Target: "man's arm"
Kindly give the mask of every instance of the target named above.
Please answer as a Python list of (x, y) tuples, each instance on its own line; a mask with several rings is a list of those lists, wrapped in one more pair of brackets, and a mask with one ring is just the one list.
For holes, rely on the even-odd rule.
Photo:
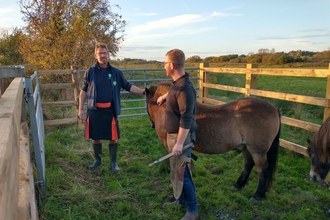
[(139, 94), (144, 95), (145, 94), (145, 90), (139, 88), (134, 85), (133, 84), (130, 90), (131, 93)]
[(190, 129), (185, 129), (181, 127), (179, 129), (177, 140), (172, 150), (173, 155), (180, 155), (182, 154), (183, 146), (184, 142), (187, 137), (188, 133), (189, 133)]
[(84, 104), (86, 97), (86, 92), (82, 90), (81, 90), (79, 98), (78, 113), (78, 118), (83, 119), (84, 119)]

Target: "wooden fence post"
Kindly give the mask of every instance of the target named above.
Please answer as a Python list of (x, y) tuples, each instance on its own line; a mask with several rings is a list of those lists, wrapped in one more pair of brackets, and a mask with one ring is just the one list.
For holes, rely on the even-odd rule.
[(74, 95), (74, 100), (76, 103), (76, 110), (78, 110), (79, 106), (78, 107), (79, 103), (79, 90), (80, 92), (79, 83), (79, 74), (78, 67), (72, 66), (71, 65), (72, 75), (72, 79)]
[(203, 103), (203, 99), (204, 97), (208, 97), (208, 89), (203, 87), (203, 83), (206, 83), (207, 81), (207, 74), (205, 70), (204, 72), (204, 67), (209, 67), (209, 63), (200, 63), (199, 76), (199, 97), (198, 101)]
[[(330, 99), (330, 74), (329, 76), (328, 74), (327, 79), (326, 93), (325, 97), (326, 99)], [(330, 116), (330, 107), (324, 107), (324, 111), (323, 122)], [(330, 71), (330, 64), (329, 62), (329, 67), (328, 67)]]
[[(252, 74), (248, 73), (250, 74), (246, 74), (246, 81), (245, 88), (248, 89), (257, 89), (257, 76), (256, 74)], [(247, 64), (246, 68), (248, 69), (257, 68), (258, 68), (258, 64)], [(245, 96), (250, 96), (249, 92), (247, 91), (245, 94)]]

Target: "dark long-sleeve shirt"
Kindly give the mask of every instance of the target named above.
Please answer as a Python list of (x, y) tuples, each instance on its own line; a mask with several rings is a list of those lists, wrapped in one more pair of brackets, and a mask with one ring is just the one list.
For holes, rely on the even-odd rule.
[(174, 80), (171, 86), (166, 99), (166, 113), (165, 126), (167, 133), (178, 133), (180, 127), (186, 129), (190, 129), (190, 131), (194, 131), (198, 128), (195, 120), (196, 110), (196, 91), (193, 84), (189, 78), (189, 74), (186, 74), (181, 77), (175, 81)]
[[(120, 98), (120, 92), (121, 88), (126, 89), (124, 90), (130, 91), (132, 85), (131, 83), (127, 81), (122, 72), (118, 69), (113, 67), (109, 64), (109, 73), (111, 73), (108, 77), (109, 82), (112, 86), (112, 96), (113, 104), (116, 116), (120, 114), (121, 113)], [(90, 109), (96, 109), (97, 94), (96, 90), (97, 92), (96, 86), (97, 88), (96, 82), (98, 82), (97, 78), (101, 72), (100, 68), (97, 63), (86, 70), (84, 77), (84, 81), (81, 89), (87, 93), (87, 108)]]

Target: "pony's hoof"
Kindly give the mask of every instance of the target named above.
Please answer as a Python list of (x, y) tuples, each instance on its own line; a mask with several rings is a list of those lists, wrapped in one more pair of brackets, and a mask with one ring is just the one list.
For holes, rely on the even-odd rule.
[(330, 209), (326, 211), (325, 210), (325, 215), (328, 217), (330, 217)]
[(253, 197), (251, 197), (249, 201), (253, 202), (257, 202), (261, 200), (261, 198)]
[(236, 184), (234, 184), (231, 188), (238, 190), (242, 190), (240, 189), (244, 188)]

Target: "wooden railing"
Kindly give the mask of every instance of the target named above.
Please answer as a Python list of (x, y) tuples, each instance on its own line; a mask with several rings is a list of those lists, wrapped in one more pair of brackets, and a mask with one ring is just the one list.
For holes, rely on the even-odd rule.
[[(62, 101), (46, 102), (43, 101), (42, 104), (43, 108), (48, 107), (68, 107), (73, 106), (78, 107), (79, 91), (80, 93), (79, 82), (79, 71), (77, 68), (73, 67), (71, 69), (63, 70), (38, 70), (36, 71), (39, 77), (50, 75), (71, 75), (72, 79), (72, 81), (67, 83), (50, 83), (44, 84), (40, 83), (40, 89), (44, 91), (49, 90), (64, 89), (68, 89), (72, 88), (73, 90), (73, 99), (69, 100)], [(45, 120), (44, 123), (46, 125), (57, 125), (64, 124), (77, 123), (77, 117), (74, 117), (70, 118), (59, 119), (49, 120)]]
[(35, 197), (33, 174), (30, 160), (29, 145), (29, 134), (26, 121), (21, 122), (24, 117), (21, 112), (24, 112), (23, 85), (22, 78), (20, 77), (14, 79), (9, 86), (4, 92), (0, 98), (0, 181), (0, 220), (17, 219), (38, 219), (38, 212)]
[[(328, 69), (300, 69), (278, 68), (257, 68), (257, 65), (247, 64), (247, 68), (212, 68), (208, 67), (208, 64), (200, 63), (199, 80), (199, 101), (201, 102), (213, 104), (223, 104), (224, 102), (208, 98), (208, 88), (210, 88), (244, 94), (247, 96), (251, 95), (288, 101), (299, 103), (309, 104), (324, 107), (324, 113), (323, 122), (330, 116), (330, 64)], [(316, 97), (279, 92), (260, 90), (257, 89), (257, 80), (259, 75), (282, 76), (295, 77), (299, 76), (304, 77), (321, 77), (327, 79), (326, 93), (325, 98)], [(245, 84), (245, 88), (233, 86), (208, 83), (208, 76), (213, 73), (240, 74), (245, 74), (246, 83)], [(287, 117), (282, 116), (281, 123), (314, 132), (318, 131), (320, 125)], [(280, 145), (286, 148), (304, 155), (308, 156), (306, 149), (306, 147), (300, 145), (280, 138)]]

